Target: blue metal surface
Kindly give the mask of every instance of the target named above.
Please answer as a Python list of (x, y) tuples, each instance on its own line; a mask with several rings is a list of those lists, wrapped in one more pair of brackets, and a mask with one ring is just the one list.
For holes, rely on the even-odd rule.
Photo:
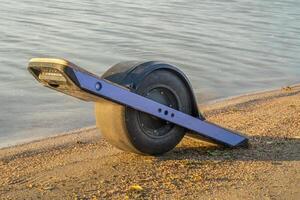
[(90, 74), (74, 69), (72, 69), (80, 85), (78, 85), (81, 89), (100, 97), (105, 98), (118, 103), (152, 115), (180, 126), (193, 131), (203, 137), (210, 139), (215, 142), (231, 147), (235, 147), (240, 145), (246, 143), (248, 139), (246, 137), (232, 131), (200, 119), (171, 108), (169, 107), (129, 91), (128, 89), (121, 87), (101, 78), (95, 77)]

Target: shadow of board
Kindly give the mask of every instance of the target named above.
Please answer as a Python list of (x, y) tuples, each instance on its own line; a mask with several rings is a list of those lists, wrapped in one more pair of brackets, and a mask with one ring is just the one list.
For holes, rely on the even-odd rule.
[(161, 156), (157, 157), (157, 159), (162, 160), (181, 160), (185, 159), (189, 160), (210, 161), (216, 160), (241, 161), (300, 161), (300, 139), (298, 138), (268, 137), (270, 136), (253, 136), (249, 138), (249, 146), (241, 148), (227, 148), (219, 146), (205, 145), (201, 144), (201, 142), (192, 142), (192, 144), (186, 145), (181, 145), (168, 153)]

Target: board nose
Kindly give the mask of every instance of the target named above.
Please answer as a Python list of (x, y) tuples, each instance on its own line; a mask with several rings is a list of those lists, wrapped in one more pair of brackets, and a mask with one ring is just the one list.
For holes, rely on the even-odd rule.
[(34, 77), (36, 80), (44, 86), (63, 93), (80, 99), (86, 101), (96, 101), (97, 98), (91, 94), (81, 89), (76, 81), (72, 75), (73, 70), (86, 71), (72, 63), (68, 61), (63, 59), (49, 58), (34, 58), (29, 61), (28, 70)]

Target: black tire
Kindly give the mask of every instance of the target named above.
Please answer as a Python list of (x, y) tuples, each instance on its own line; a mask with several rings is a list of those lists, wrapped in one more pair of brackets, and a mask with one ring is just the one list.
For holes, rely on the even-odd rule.
[[(185, 129), (152, 116), (127, 107), (125, 111), (125, 121), (129, 139), (133, 146), (142, 153), (150, 155), (156, 155), (166, 153), (175, 147), (182, 139), (186, 131)], [(188, 114), (191, 114), (192, 108), (191, 98), (187, 86), (174, 72), (167, 70), (161, 69), (153, 72), (146, 76), (136, 87), (136, 93), (161, 103), (172, 107)]]

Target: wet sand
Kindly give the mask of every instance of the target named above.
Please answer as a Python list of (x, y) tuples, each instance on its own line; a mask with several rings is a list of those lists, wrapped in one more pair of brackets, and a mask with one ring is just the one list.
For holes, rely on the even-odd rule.
[(279, 90), (248, 95), (200, 106), (208, 120), (241, 132), (249, 136), (250, 144), (249, 148), (228, 149), (199, 142), (186, 137), (174, 150), (160, 157), (141, 156), (120, 151), (108, 144), (100, 135), (94, 127), (87, 128), (63, 135), (0, 150), (0, 199), (135, 199), (300, 199), (300, 86), (286, 87)]

